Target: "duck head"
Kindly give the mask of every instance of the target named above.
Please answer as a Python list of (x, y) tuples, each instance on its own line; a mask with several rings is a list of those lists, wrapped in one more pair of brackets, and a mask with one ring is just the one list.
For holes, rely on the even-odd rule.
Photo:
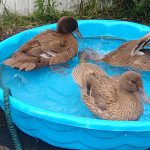
[(132, 71), (127, 71), (127, 72), (122, 75), (121, 75), (119, 84), (122, 89), (129, 93), (137, 93), (140, 99), (144, 101), (145, 102), (150, 104), (150, 100), (147, 96), (144, 91), (143, 84), (140, 74), (136, 72)]
[(57, 30), (55, 30), (59, 33), (61, 33), (65, 34), (74, 32), (77, 36), (81, 38), (82, 36), (80, 32), (79, 31), (78, 27), (78, 23), (73, 17), (65, 16), (61, 18), (60, 18), (57, 23)]
[(90, 60), (89, 56), (90, 58), (90, 54), (85, 50), (83, 50), (79, 52), (78, 55), (79, 62), (80, 64), (83, 63), (89, 62), (87, 61)]
[(100, 62), (103, 57), (103, 55), (102, 55), (96, 51), (92, 49), (88, 48), (86, 48), (84, 49), (78, 53), (78, 59), (79, 57), (80, 64), (86, 62), (84, 63), (91, 61), (96, 62)]

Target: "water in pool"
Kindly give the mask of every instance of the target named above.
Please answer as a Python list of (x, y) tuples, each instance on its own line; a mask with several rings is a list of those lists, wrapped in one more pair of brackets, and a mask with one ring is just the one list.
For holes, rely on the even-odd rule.
[[(78, 63), (78, 58), (76, 57), (67, 64), (58, 66), (55, 67), (55, 71), (53, 67), (47, 67), (36, 70), (29, 72), (20, 71), (6, 67), (3, 72), (3, 83), (8, 86), (9, 86), (12, 92), (13, 97), (30, 105), (42, 108), (48, 110), (56, 112), (64, 113), (69, 114), (85, 117), (95, 117), (88, 109), (82, 101), (80, 96), (80, 92), (79, 88), (75, 83), (72, 78), (72, 70)], [(78, 40), (79, 44), (79, 50), (86, 48), (91, 48), (97, 51), (101, 54), (105, 54), (115, 49), (125, 42), (125, 40), (114, 40), (110, 39), (92, 38), (87, 38)], [(97, 63), (110, 75), (117, 75), (122, 73), (128, 70), (127, 68), (113, 67), (104, 63)], [(150, 82), (150, 73), (141, 72), (143, 81), (144, 81), (144, 86), (147, 94), (150, 96), (149, 84)], [(145, 120), (149, 118), (150, 114), (149, 115), (150, 106), (145, 105), (145, 110), (144, 114), (141, 118), (141, 120)]]

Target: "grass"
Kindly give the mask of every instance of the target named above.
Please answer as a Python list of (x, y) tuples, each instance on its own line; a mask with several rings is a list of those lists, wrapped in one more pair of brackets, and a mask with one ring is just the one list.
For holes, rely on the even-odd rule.
[[(13, 13), (10, 12), (4, 4), (4, 12), (0, 17), (0, 32), (1, 32), (0, 36), (3, 36), (4, 32), (13, 32), (19, 29), (24, 30), (22, 29), (31, 28), (34, 26), (38, 26), (38, 25), (50, 23), (57, 22), (58, 19), (63, 16), (73, 16), (77, 19), (111, 19), (128, 20), (137, 22), (149, 25), (150, 23), (150, 15), (149, 11), (150, 9), (150, 5), (149, 0), (113, 0), (113, 5), (111, 5), (111, 0), (105, 0), (105, 3), (100, 0), (80, 0), (80, 1), (79, 5), (75, 6), (74, 11), (61, 11), (61, 12), (56, 9), (56, 3), (52, 0), (36, 0), (36, 1), (35, 5), (36, 9), (33, 14), (32, 14), (28, 16), (21, 16), (17, 14)], [(1, 4), (3, 0), (0, 0)]]

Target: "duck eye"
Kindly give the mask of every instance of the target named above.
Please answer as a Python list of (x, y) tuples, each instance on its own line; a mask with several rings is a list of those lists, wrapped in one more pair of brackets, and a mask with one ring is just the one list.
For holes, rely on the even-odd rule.
[(132, 80), (130, 81), (135, 84), (136, 84), (136, 82)]

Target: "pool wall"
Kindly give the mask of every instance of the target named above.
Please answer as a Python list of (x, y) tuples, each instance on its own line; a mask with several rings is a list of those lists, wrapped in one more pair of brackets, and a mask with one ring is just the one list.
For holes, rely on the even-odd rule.
[[(11, 97), (10, 96), (11, 111), (12, 117), (15, 124), (23, 131), (31, 136), (39, 138), (48, 143), (60, 147), (74, 149), (95, 149), (104, 150), (111, 149), (124, 150), (145, 149), (150, 147), (150, 121), (113, 121), (85, 118), (52, 112), (31, 106)], [(150, 31), (150, 27), (130, 22), (109, 20), (86, 20), (84, 21), (79, 21), (79, 28), (83, 36), (110, 36), (119, 37), (128, 40), (137, 39), (141, 37)], [(52, 24), (28, 30), (9, 38), (6, 40), (0, 43), (0, 60), (1, 62), (13, 53), (17, 48), (23, 44), (20, 40), (27, 41), (37, 34), (46, 29), (50, 28), (55, 30), (55, 24)], [(0, 88), (0, 105), (4, 110), (3, 103), (3, 93)]]

